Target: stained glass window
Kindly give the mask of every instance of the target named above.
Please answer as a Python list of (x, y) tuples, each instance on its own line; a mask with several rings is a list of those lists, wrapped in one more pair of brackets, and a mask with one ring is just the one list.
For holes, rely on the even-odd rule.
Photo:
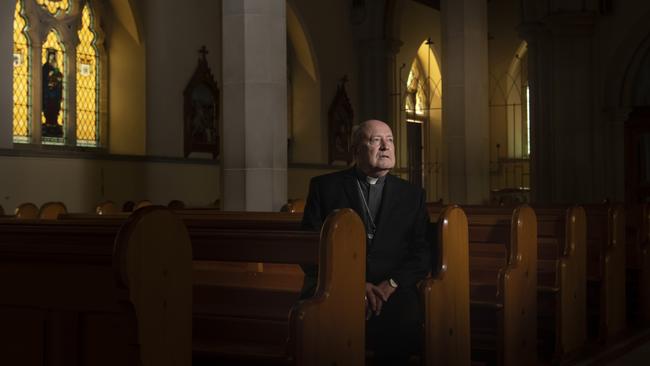
[(29, 143), (93, 147), (100, 147), (101, 121), (102, 112), (105, 108), (100, 97), (106, 89), (102, 75), (104, 50), (99, 22), (92, 8), (93, 0), (13, 0), (16, 4), (14, 16), (13, 69), (13, 142), (18, 143)]
[(53, 15), (57, 15), (60, 12), (66, 12), (69, 8), (69, 0), (36, 0), (36, 2)]
[(76, 77), (77, 83), (76, 108), (77, 114), (77, 144), (85, 146), (97, 146), (98, 98), (99, 94), (98, 75), (98, 61), (97, 50), (95, 44), (96, 35), (93, 31), (93, 18), (92, 13), (88, 5), (83, 8), (82, 19), (82, 26), (78, 33), (79, 37), (80, 43), (77, 47), (77, 73)]
[(48, 34), (46, 40), (43, 44), (42, 49), (42, 58), (41, 62), (43, 66), (42, 83), (42, 114), (41, 112), (42, 131), (41, 129), (43, 143), (54, 144), (64, 144), (64, 117), (66, 113), (66, 101), (64, 97), (66, 93), (66, 76), (65, 53), (64, 46), (57, 32), (53, 28)]
[(26, 31), (27, 27), (27, 21), (24, 14), (24, 10), (22, 0), (17, 0), (16, 5), (14, 18), (13, 49), (13, 130), (14, 142), (23, 143), (29, 142), (30, 138), (31, 116), (31, 90), (30, 86), (31, 72), (30, 65), (31, 61), (30, 44)]

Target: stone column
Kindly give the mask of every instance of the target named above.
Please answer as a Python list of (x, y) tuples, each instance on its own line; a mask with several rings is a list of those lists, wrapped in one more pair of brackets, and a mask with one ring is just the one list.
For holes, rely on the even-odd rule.
[(391, 105), (393, 101), (395, 58), (402, 44), (401, 40), (392, 39), (386, 32), (387, 0), (373, 0), (359, 3), (353, 6), (352, 15), (353, 32), (358, 51), (359, 111), (355, 111), (355, 120), (359, 122), (370, 119), (378, 119), (386, 122), (395, 130), (398, 122), (394, 120), (395, 114)]
[(358, 41), (359, 49), (359, 61), (360, 110), (357, 118), (359, 122), (369, 119), (378, 119), (387, 122), (391, 127), (395, 128), (397, 121), (391, 120), (394, 116), (390, 107), (392, 79), (391, 80), (395, 57), (401, 45), (401, 41), (389, 39), (373, 38), (375, 39), (364, 39)]
[(448, 196), (450, 202), (473, 204), (487, 203), (489, 199), (489, 118), (487, 20), (487, 5), (485, 1), (465, 0), (441, 0), (442, 36), (442, 76), (444, 93), (442, 114), (445, 157), (448, 181)]
[(222, 0), (223, 22), (223, 108), (222, 151), (223, 187), (222, 201), (224, 210), (269, 211), (278, 211), (287, 200), (287, 155), (286, 16), (284, 0)]
[(593, 44), (593, 31), (596, 17), (590, 12), (560, 12), (551, 14), (539, 13), (532, 17), (529, 13), (520, 28), (521, 34), (529, 42), (529, 82), (531, 93), (531, 175), (532, 197), (534, 202), (555, 203), (598, 202), (606, 198), (607, 182), (605, 149), (598, 148), (609, 135), (608, 126), (600, 120), (594, 118)]

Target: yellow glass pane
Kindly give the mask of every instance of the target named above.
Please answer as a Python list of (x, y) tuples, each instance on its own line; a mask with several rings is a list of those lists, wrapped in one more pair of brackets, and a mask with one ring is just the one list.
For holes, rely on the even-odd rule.
[[(63, 126), (64, 117), (66, 110), (66, 105), (64, 96), (66, 95), (65, 58), (65, 54), (64, 47), (59, 36), (55, 30), (51, 30), (42, 46), (42, 65), (44, 65), (48, 62), (47, 58), (49, 53), (54, 53), (55, 57), (52, 61), (52, 66), (56, 69), (54, 72), (60, 72), (60, 80), (51, 78), (53, 77), (47, 75), (43, 75), (43, 93), (45, 96), (48, 82), (62, 82), (62, 87), (60, 109), (57, 115), (56, 120), (57, 124)], [(43, 112), (41, 122), (45, 125), (46, 121), (45, 112)], [(43, 103), (43, 111), (47, 109), (46, 103)]]
[(36, 0), (36, 2), (53, 15), (57, 15), (61, 11), (66, 12), (69, 8), (69, 0)]
[(14, 19), (13, 48), (13, 134), (15, 142), (29, 142), (31, 119), (31, 111), (30, 74), (30, 58), (29, 40), (26, 34), (27, 22), (23, 12), (22, 1), (18, 0), (16, 4)]
[(98, 60), (96, 48), (94, 44), (96, 37), (93, 31), (93, 19), (91, 11), (87, 4), (82, 11), (82, 25), (78, 33), (80, 43), (77, 48), (77, 72), (76, 76), (77, 84), (76, 103), (77, 107), (77, 127), (76, 132), (78, 144), (86, 146), (96, 146), (97, 136), (98, 108)]

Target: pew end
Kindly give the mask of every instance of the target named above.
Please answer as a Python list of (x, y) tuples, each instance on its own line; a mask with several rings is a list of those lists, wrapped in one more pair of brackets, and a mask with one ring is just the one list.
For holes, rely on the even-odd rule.
[(296, 365), (363, 365), (365, 355), (365, 306), (363, 296), (365, 292), (365, 229), (361, 220), (352, 209), (342, 209), (330, 214), (323, 225), (320, 244), (318, 285), (314, 296), (298, 303), (291, 309), (289, 317), (290, 334), (288, 343)]
[(509, 264), (501, 274), (499, 278), (499, 286), (503, 291), (503, 300), (504, 308), (514, 310), (504, 312), (504, 365), (528, 364), (532, 365), (537, 363), (537, 222), (536, 215), (532, 208), (527, 205), (521, 205), (514, 209), (510, 226), (511, 236)]
[(117, 279), (119, 286), (128, 290), (129, 300), (138, 321), (138, 341), (142, 365), (170, 366), (191, 365), (192, 315), (192, 248), (187, 230), (181, 221), (169, 211), (156, 206), (148, 206), (137, 211), (130, 216), (126, 224), (121, 228), (115, 241), (114, 262), (118, 270)]
[(457, 206), (447, 206), (440, 214), (437, 221), (437, 242), (440, 255), (437, 262), (433, 264), (432, 276), (421, 283), (421, 293), (424, 304), (425, 333), (424, 356), (424, 365), (470, 365), (470, 339), (469, 308), (468, 225), (467, 218), (463, 210)]

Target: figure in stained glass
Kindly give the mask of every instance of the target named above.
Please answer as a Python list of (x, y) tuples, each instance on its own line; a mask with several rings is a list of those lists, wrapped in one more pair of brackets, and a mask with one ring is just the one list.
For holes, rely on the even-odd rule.
[(61, 105), (63, 90), (63, 76), (57, 64), (57, 54), (55, 49), (47, 49), (47, 56), (46, 61), (43, 65), (42, 73), (43, 77), (42, 92), (42, 106), (45, 119), (45, 123), (42, 128), (43, 136), (54, 137), (63, 137), (63, 132), (62, 126), (57, 123), (59, 114), (61, 113)]

